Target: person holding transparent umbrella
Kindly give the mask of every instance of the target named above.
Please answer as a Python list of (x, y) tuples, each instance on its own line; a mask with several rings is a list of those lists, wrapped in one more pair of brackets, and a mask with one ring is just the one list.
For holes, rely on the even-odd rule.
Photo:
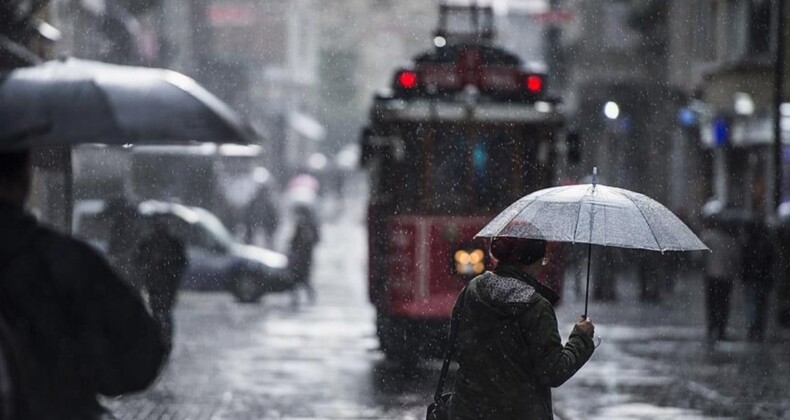
[(584, 184), (556, 187), (540, 190), (523, 197), (504, 210), (475, 235), (480, 238), (508, 237), (529, 239), (539, 238), (543, 240), (587, 245), (587, 288), (583, 316), (588, 315), (590, 269), (592, 262), (592, 245), (658, 251), (662, 253), (673, 251), (709, 250), (707, 246), (674, 214), (663, 205), (642, 194), (624, 189), (597, 184), (597, 167), (593, 172), (592, 184)]
[[(492, 253), (496, 256), (496, 244), (502, 240), (550, 241), (587, 244), (587, 288), (582, 321), (588, 320), (589, 276), (592, 259), (592, 245), (598, 245), (661, 251), (709, 250), (683, 222), (663, 205), (641, 194), (623, 189), (597, 184), (597, 169), (593, 170), (592, 184), (564, 186), (540, 190), (521, 198), (499, 214), (475, 236), (492, 240)], [(485, 350), (497, 350), (501, 356), (490, 359), (483, 357), (471, 357), (477, 366), (479, 376), (489, 375), (494, 379), (488, 381), (499, 398), (494, 402), (483, 402), (488, 408), (502, 403), (503, 409), (490, 408), (494, 413), (473, 410), (468, 390), (490, 391), (466, 379), (463, 338), (463, 316), (458, 321), (454, 315), (442, 373), (429, 414), (442, 411), (440, 407), (447, 404), (441, 393), (445, 373), (454, 348), (454, 331), (460, 331), (459, 380), (456, 393), (450, 401), (451, 408), (460, 407), (459, 419), (552, 418), (550, 403), (547, 411), (539, 412), (537, 406), (529, 405), (529, 409), (536, 411), (527, 415), (517, 412), (526, 408), (514, 404), (528, 396), (541, 395), (540, 401), (550, 401), (545, 387), (560, 384), (582, 365), (586, 348), (573, 343), (573, 336), (566, 345), (577, 349), (554, 359), (562, 368), (555, 384), (545, 380), (534, 383), (532, 378), (541, 378), (546, 368), (539, 364), (535, 366), (537, 375), (520, 372), (515, 366), (527, 357), (540, 357), (548, 353), (556, 354), (558, 338), (548, 341), (549, 346), (542, 345), (541, 334), (532, 324), (520, 334), (511, 333), (518, 329), (504, 319), (491, 318), (489, 322), (502, 321), (500, 329), (492, 327), (489, 331), (478, 335), (477, 346), (483, 346), (480, 354), (487, 354)], [(499, 387), (497, 377), (502, 370), (496, 368), (504, 364), (514, 365), (505, 375), (520, 375), (524, 385), (515, 389), (509, 386)], [(503, 331), (509, 331), (514, 340), (522, 341), (526, 347), (534, 346), (534, 350), (525, 353), (508, 353), (498, 340), (508, 335)], [(514, 287), (498, 288), (488, 294), (501, 294), (504, 301), (516, 299), (522, 302), (530, 291)], [(460, 296), (456, 305), (464, 314), (467, 294), (476, 287), (474, 279)], [(522, 260), (522, 273), (508, 270), (508, 274), (523, 275), (531, 265), (540, 259)], [(469, 303), (472, 308), (479, 306), (478, 299), (470, 299)], [(552, 322), (540, 325), (544, 332)], [(493, 281), (505, 284), (505, 280), (495, 279)], [(584, 330), (584, 322), (576, 328)], [(590, 323), (590, 337), (594, 331)]]
[(545, 260), (546, 242), (540, 239), (495, 238), (490, 247), (491, 254), (499, 261), (496, 270), (479, 275), (467, 285), (457, 304), (461, 311), (457, 340), (459, 368), (450, 410), (450, 418), (458, 420), (477, 419), (553, 419), (551, 388), (560, 386), (577, 372), (591, 356), (594, 350), (593, 338), (594, 326), (590, 318), (582, 318), (575, 325), (566, 344), (562, 345), (553, 305), (559, 298), (557, 294), (538, 280), (538, 273)]

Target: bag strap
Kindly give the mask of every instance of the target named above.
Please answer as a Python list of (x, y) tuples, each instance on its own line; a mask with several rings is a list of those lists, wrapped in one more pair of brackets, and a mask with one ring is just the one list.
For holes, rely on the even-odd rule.
[(434, 402), (438, 404), (442, 396), (443, 390), (456, 342), (456, 337), (461, 314), (466, 297), (465, 295), (467, 290), (466, 285), (460, 293), (453, 310), (451, 321), (450, 329), (445, 349), (445, 355), (439, 379), (434, 397)]

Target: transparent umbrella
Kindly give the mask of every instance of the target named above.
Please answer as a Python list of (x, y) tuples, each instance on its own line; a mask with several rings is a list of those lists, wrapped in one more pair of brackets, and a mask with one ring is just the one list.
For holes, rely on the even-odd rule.
[(588, 244), (587, 288), (584, 317), (587, 313), (588, 303), (591, 249), (593, 244), (598, 245), (661, 251), (688, 251), (709, 249), (700, 240), (682, 221), (663, 205), (645, 195), (624, 189), (597, 184), (597, 169), (594, 169), (593, 184), (572, 185), (539, 190), (516, 201), (487, 224), (476, 236), (486, 238), (504, 237), (542, 239), (549, 241)]

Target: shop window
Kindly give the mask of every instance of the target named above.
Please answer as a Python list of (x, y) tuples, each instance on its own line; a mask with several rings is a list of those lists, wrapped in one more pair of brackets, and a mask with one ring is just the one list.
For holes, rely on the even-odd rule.
[(703, 62), (710, 62), (716, 59), (715, 50), (710, 47), (715, 44), (716, 12), (715, 1), (711, 0), (703, 0), (695, 4), (696, 10), (694, 14), (695, 24), (692, 32), (693, 48), (695, 56)]
[(639, 39), (639, 35), (633, 29), (628, 26), (629, 7), (627, 4), (618, 2), (604, 2), (603, 7), (601, 20), (602, 26), (602, 39), (604, 48), (614, 50), (626, 50), (634, 47)]
[(770, 57), (772, 36), (771, 23), (771, 7), (773, 3), (769, 0), (730, 0), (723, 4), (724, 8), (723, 18), (721, 22), (722, 45), (721, 50), (723, 60), (727, 62), (737, 62)]

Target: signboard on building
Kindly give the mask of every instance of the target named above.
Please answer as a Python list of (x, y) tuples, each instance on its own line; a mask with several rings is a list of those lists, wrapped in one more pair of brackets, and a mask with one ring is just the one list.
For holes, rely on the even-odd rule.
[(757, 115), (755, 116), (718, 116), (706, 121), (700, 125), (700, 135), (702, 143), (707, 147), (721, 147), (727, 145), (734, 147), (740, 147), (763, 146), (771, 145), (773, 141), (773, 133), (772, 118), (767, 115)]
[(729, 122), (727, 118), (721, 117), (717, 117), (706, 121), (700, 125), (700, 137), (703, 144), (707, 147), (721, 147), (727, 144), (729, 140)]
[(575, 19), (575, 14), (571, 10), (565, 9), (557, 9), (553, 10), (548, 10), (529, 14), (534, 22), (547, 24), (558, 25), (571, 24)]
[(252, 3), (236, 2), (218, 2), (209, 5), (206, 12), (208, 21), (212, 27), (246, 27), (255, 24), (256, 9)]
[(781, 118), (780, 125), (782, 136), (782, 144), (786, 145), (790, 145), (790, 103), (782, 103), (780, 107), (780, 114)]
[(773, 141), (773, 122), (771, 117), (767, 115), (756, 115), (742, 118), (734, 118), (731, 125), (730, 141), (733, 146), (749, 146), (770, 145)]

